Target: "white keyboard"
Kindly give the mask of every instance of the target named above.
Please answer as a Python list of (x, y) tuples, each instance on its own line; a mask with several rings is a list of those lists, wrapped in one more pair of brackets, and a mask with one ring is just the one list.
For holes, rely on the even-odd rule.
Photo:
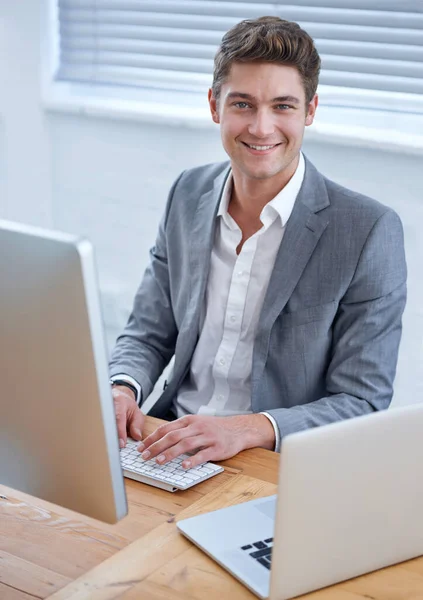
[(155, 459), (146, 460), (142, 459), (140, 454), (137, 449), (140, 442), (128, 438), (126, 447), (120, 450), (122, 468), (124, 476), (144, 483), (170, 491), (184, 490), (213, 476), (223, 471), (223, 467), (208, 462), (194, 468), (188, 469), (184, 469), (181, 465), (182, 461), (189, 456), (184, 454), (163, 465), (158, 465)]

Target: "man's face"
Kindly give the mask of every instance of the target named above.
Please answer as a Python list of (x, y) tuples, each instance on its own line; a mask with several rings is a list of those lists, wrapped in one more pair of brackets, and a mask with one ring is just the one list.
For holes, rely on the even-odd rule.
[(227, 79), (221, 88), (220, 96), (218, 102), (209, 91), (209, 101), (213, 120), (220, 124), (222, 141), (225, 150), (230, 157), (234, 174), (250, 179), (261, 180), (273, 178), (283, 179), (283, 173), (297, 167), (296, 158), (301, 147), (305, 126), (312, 124), (317, 104), (317, 96), (306, 106), (304, 89), (298, 71), (293, 67), (267, 62), (233, 63)]

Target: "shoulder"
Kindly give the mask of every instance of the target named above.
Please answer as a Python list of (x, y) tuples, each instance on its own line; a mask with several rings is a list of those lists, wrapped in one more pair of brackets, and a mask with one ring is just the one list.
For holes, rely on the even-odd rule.
[(203, 196), (208, 193), (213, 192), (213, 196), (219, 196), (224, 184), (230, 166), (229, 162), (215, 163), (197, 167), (182, 172), (174, 183), (170, 192), (167, 211), (169, 218), (184, 219), (191, 220)]
[(397, 213), (390, 207), (377, 200), (366, 195), (347, 188), (323, 176), (322, 177), (325, 185), (332, 210), (342, 216), (356, 220), (371, 222), (375, 222), (385, 215), (394, 220), (399, 220)]
[(393, 212), (392, 209), (385, 205), (381, 202), (363, 194), (343, 186), (327, 177), (317, 169), (309, 159), (305, 156), (305, 162), (306, 170), (302, 189), (303, 191), (304, 203), (314, 210), (328, 209), (332, 212), (338, 212), (341, 214), (361, 215), (373, 216), (377, 218), (386, 212)]
[(198, 208), (206, 194), (210, 194), (207, 204), (213, 204), (214, 200), (218, 201), (220, 194), (229, 171), (229, 161), (226, 162), (209, 164), (193, 168), (182, 172), (175, 181), (170, 191), (165, 213), (165, 226), (173, 230), (181, 231), (185, 228), (189, 228), (193, 220)]
[(330, 237), (339, 249), (343, 248), (350, 253), (353, 247), (358, 250), (363, 247), (367, 240), (377, 239), (381, 236), (395, 238), (401, 243), (403, 235), (401, 220), (397, 214), (392, 208), (377, 200), (366, 195), (352, 190), (333, 181), (322, 174), (307, 159), (306, 166), (306, 173), (301, 201), (319, 217), (327, 221), (326, 237)]
[(360, 231), (369, 233), (378, 222), (389, 223), (401, 229), (401, 222), (399, 216), (393, 209), (382, 202), (366, 195), (348, 188), (330, 179), (318, 171), (310, 161), (306, 158), (306, 176), (304, 182), (304, 202), (316, 212), (322, 211), (332, 225), (356, 234)]
[(178, 178), (176, 187), (177, 189), (184, 188), (184, 193), (188, 193), (194, 197), (200, 196), (212, 188), (216, 179), (228, 171), (230, 164), (228, 160), (224, 162), (207, 164), (189, 169), (183, 172)]
[(344, 233), (347, 240), (362, 238), (363, 243), (374, 243), (381, 251), (384, 247), (386, 252), (390, 246), (392, 250), (404, 246), (404, 235), (402, 222), (395, 210), (379, 201), (360, 193), (355, 192), (327, 179), (326, 184), (334, 218), (334, 222)]

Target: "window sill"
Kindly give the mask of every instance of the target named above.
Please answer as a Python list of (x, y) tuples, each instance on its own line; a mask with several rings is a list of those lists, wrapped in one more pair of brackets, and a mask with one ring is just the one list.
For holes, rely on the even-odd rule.
[(215, 126), (211, 119), (206, 98), (199, 94), (191, 94), (173, 91), (169, 92), (153, 90), (137, 91), (104, 87), (98, 88), (91, 86), (53, 82), (48, 86), (43, 95), (43, 106), (47, 111), (72, 114), (81, 116), (107, 118), (153, 124), (162, 124), (206, 129)]
[[(90, 86), (53, 82), (43, 92), (43, 106), (47, 111), (72, 114), (87, 117), (95, 117), (134, 121), (151, 124), (165, 124), (171, 126), (198, 129), (208, 129), (216, 127), (211, 118), (206, 98), (199, 94), (153, 90), (137, 91), (117, 89), (94, 88)], [(312, 126), (306, 129), (305, 140), (357, 146), (416, 155), (423, 155), (423, 112), (399, 112), (395, 110), (382, 110), (378, 108), (365, 109), (357, 107), (336, 106), (336, 99), (332, 98), (330, 105), (321, 103), (318, 109), (316, 119)]]
[(306, 139), (312, 141), (323, 141), (346, 145), (351, 145), (394, 152), (401, 152), (414, 155), (423, 155), (423, 114), (393, 112), (373, 109), (365, 109), (330, 106), (320, 106), (314, 123), (306, 132)]

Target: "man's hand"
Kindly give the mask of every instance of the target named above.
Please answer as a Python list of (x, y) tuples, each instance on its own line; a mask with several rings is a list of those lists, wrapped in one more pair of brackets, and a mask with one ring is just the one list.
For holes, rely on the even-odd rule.
[(163, 424), (144, 440), (138, 448), (142, 453), (142, 457), (146, 460), (157, 457), (156, 461), (160, 464), (164, 464), (169, 461), (184, 453), (194, 453), (190, 458), (183, 461), (182, 466), (186, 468), (191, 468), (208, 461), (220, 461), (231, 457), (245, 449), (255, 447), (261, 447), (273, 450), (275, 442), (274, 430), (266, 415), (257, 414), (225, 417), (194, 415), (185, 416), (170, 423)]
[(135, 440), (142, 440), (142, 429), (144, 422), (144, 415), (140, 410), (136, 402), (134, 393), (126, 386), (117, 385), (112, 387), (112, 393), (114, 404), (118, 432), (119, 446), (121, 448), (125, 447), (127, 442), (127, 433)]

